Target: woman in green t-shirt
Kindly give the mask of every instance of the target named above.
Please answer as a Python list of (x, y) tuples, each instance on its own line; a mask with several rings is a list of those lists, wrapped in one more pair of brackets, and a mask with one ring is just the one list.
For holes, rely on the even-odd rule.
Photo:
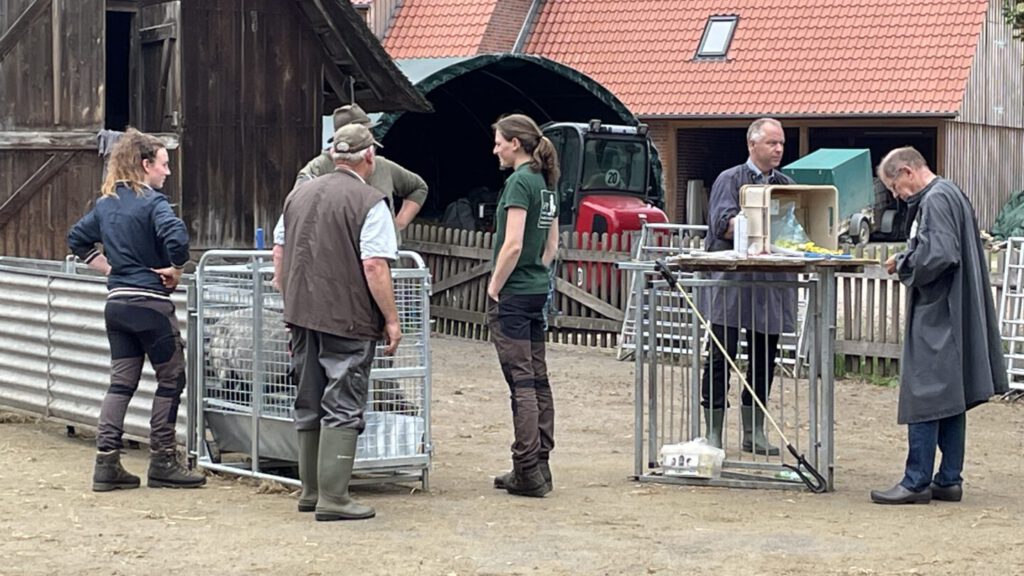
[(559, 174), (557, 154), (552, 144), (529, 116), (514, 114), (502, 118), (493, 125), (495, 132), (493, 153), (498, 157), (501, 168), (514, 170), (507, 179), (497, 205), (493, 268), (488, 288), (488, 323), (501, 368), (510, 390), (515, 440), (512, 446), (513, 470), (495, 478), (494, 486), (517, 495), (541, 497), (552, 489), (549, 455), (554, 446), (554, 404), (546, 367), (543, 312), (548, 292), (548, 269), (556, 256), (558, 241), (557, 185)]

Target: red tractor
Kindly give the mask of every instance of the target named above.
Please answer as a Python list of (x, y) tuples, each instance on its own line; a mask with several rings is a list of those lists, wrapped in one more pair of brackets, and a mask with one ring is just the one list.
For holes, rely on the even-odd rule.
[[(586, 234), (592, 233), (613, 235), (641, 229), (643, 218), (649, 223), (665, 223), (669, 219), (661, 208), (663, 197), (659, 171), (655, 170), (647, 126), (603, 125), (598, 119), (585, 123), (552, 122), (542, 126), (543, 132), (553, 143), (558, 153), (561, 171), (559, 183), (559, 219), (561, 230)], [(602, 278), (606, 282), (613, 281), (617, 273), (609, 263), (566, 261), (571, 281), (589, 292), (597, 291)], [(618, 245), (620, 249), (629, 247), (627, 238), (623, 234)], [(607, 250), (611, 247), (590, 244), (586, 248)]]
[(603, 125), (598, 119), (585, 123), (552, 122), (542, 127), (544, 133), (553, 143), (558, 153), (561, 171), (559, 194), (561, 200), (559, 220), (563, 231), (574, 231), (582, 233), (614, 234), (641, 228), (641, 217), (650, 223), (663, 223), (668, 221), (666, 214), (660, 207), (663, 201), (663, 193), (659, 179), (653, 167), (651, 146), (647, 134), (647, 126)]

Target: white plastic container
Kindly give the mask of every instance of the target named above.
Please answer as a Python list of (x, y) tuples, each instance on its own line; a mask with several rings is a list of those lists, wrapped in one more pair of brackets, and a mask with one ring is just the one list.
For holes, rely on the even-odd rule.
[(425, 421), (423, 417), (367, 410), (364, 414), (366, 428), (357, 441), (356, 460), (370, 460), (388, 458), (410, 457), (419, 454), (425, 428)]
[(660, 460), (663, 473), (667, 476), (674, 476), (704, 478), (712, 479), (720, 477), (722, 465), (725, 458), (724, 450), (709, 445), (703, 437), (686, 443), (665, 445), (660, 450)]
[(748, 252), (748, 220), (742, 211), (736, 215), (733, 230), (733, 250), (742, 257), (746, 256)]

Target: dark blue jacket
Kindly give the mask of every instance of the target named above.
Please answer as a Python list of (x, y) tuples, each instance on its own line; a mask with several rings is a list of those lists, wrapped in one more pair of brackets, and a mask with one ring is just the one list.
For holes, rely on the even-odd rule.
[(68, 233), (67, 240), (71, 252), (87, 263), (100, 254), (95, 244), (103, 243), (103, 252), (112, 268), (107, 281), (108, 289), (137, 289), (165, 294), (172, 292), (164, 287), (159, 275), (151, 270), (172, 266), (182, 268), (189, 259), (189, 238), (184, 222), (176, 217), (166, 196), (148, 187), (139, 195), (124, 183), (118, 183), (115, 197), (101, 196), (93, 209), (74, 225)]

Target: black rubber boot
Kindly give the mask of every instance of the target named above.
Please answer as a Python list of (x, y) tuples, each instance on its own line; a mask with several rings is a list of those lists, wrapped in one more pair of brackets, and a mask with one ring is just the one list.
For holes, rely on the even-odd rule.
[[(553, 490), (553, 481), (548, 461), (544, 460), (539, 462), (539, 468), (547, 486), (547, 491), (549, 492)], [(506, 490), (507, 488), (507, 484), (514, 475), (514, 471), (509, 471), (494, 478), (493, 484), (495, 489)]]
[(191, 472), (179, 462), (177, 453), (174, 448), (151, 451), (147, 482), (149, 488), (198, 488), (206, 484), (206, 478), (201, 474)]
[(302, 490), (297, 506), (298, 512), (314, 512), (318, 501), (318, 487), (317, 468), (320, 434), (320, 430), (304, 430), (298, 432), (298, 442), (299, 446), (298, 461), (299, 474), (302, 485)]
[(519, 496), (538, 497), (542, 497), (550, 491), (550, 487), (546, 482), (540, 470), (540, 465), (527, 470), (515, 470), (511, 477), (505, 479), (505, 488), (508, 493)]
[(320, 433), (318, 460), (318, 477), (319, 499), (315, 509), (315, 520), (320, 521), (354, 520), (374, 518), (376, 512), (372, 507), (356, 503), (349, 495), (349, 488), (355, 457), (358, 432), (352, 429), (338, 428), (321, 428)]
[(97, 451), (93, 482), (93, 492), (103, 492), (121, 489), (132, 489), (140, 487), (140, 478), (127, 472), (120, 463), (120, 451), (115, 450), (111, 451)]

